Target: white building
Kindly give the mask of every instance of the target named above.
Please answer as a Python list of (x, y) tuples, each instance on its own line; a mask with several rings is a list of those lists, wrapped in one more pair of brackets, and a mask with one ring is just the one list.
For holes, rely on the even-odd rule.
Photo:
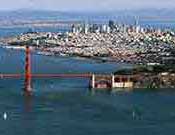
[(141, 27), (140, 26), (136, 26), (136, 33), (140, 33), (141, 29)]

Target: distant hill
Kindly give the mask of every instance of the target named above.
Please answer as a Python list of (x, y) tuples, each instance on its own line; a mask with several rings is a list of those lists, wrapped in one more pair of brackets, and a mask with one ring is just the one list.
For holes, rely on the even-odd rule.
[(173, 9), (151, 9), (133, 10), (123, 10), (119, 11), (103, 12), (69, 12), (51, 11), (45, 11), (33, 10), (29, 10), (21, 9), (23, 10), (9, 11), (0, 11), (0, 20), (70, 20), (74, 19), (75, 20), (90, 20), (97, 19), (106, 20), (113, 19), (120, 20), (131, 19), (135, 17), (136, 16), (140, 18), (149, 17), (156, 18), (161, 18), (174, 19), (175, 21), (175, 10)]

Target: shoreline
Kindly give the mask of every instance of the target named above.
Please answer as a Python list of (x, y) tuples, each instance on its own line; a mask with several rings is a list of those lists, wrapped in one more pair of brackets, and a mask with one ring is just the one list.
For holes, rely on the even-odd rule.
[[(53, 52), (46, 50), (41, 49), (43, 48), (37, 48), (33, 46), (31, 46), (31, 50), (35, 52), (37, 53), (35, 54), (46, 56), (64, 57), (69, 58), (75, 58), (88, 60), (97, 61), (101, 63), (109, 62), (114, 63), (121, 63), (134, 65), (138, 65), (153, 64), (158, 65), (161, 63), (150, 63), (152, 62), (144, 63), (143, 61), (139, 60), (136, 59), (132, 61), (128, 61), (129, 57), (122, 56), (121, 58), (121, 56), (117, 58), (115, 57), (108, 57), (92, 56), (85, 56), (77, 54), (70, 54), (62, 53), (55, 51), (56, 52), (52, 51)], [(15, 45), (11, 45), (5, 44), (5, 45), (1, 43), (0, 46), (3, 48), (15, 50), (25, 50), (25, 46)]]
[[(101, 58), (103, 57), (94, 57), (96, 56), (92, 57), (86, 56), (74, 55), (60, 54), (47, 51), (43, 51), (40, 49), (36, 49), (35, 47), (31, 47), (31, 50), (35, 51), (37, 55), (50, 56), (60, 57), (69, 58), (76, 58), (82, 60), (90, 60), (102, 63), (108, 62), (113, 63), (121, 63), (130, 64), (132, 63), (128, 63), (115, 60), (113, 58), (105, 57)], [(7, 49), (16, 50), (25, 50), (25, 46), (18, 46), (8, 45), (4, 45), (0, 44), (0, 47)]]

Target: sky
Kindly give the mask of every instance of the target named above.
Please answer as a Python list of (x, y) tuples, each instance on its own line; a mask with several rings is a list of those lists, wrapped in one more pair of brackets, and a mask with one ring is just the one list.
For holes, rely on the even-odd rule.
[(49, 10), (66, 11), (111, 11), (129, 9), (134, 9), (153, 8), (175, 8), (175, 0), (0, 0), (0, 10), (8, 10), (27, 9)]

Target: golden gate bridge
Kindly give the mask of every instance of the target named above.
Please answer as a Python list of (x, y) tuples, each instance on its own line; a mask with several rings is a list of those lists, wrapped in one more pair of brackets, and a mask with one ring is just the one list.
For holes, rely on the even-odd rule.
[(0, 74), (0, 79), (11, 79), (13, 78), (18, 79), (23, 78), (25, 80), (24, 85), (24, 90), (25, 94), (30, 95), (32, 94), (32, 88), (31, 86), (32, 82), (32, 78), (86, 78), (90, 79), (92, 76), (92, 74), (87, 74), (89, 73), (85, 74), (33, 74), (31, 70), (31, 65), (32, 67), (31, 60), (31, 51), (29, 46), (26, 46), (25, 53), (25, 73), (23, 74)]

